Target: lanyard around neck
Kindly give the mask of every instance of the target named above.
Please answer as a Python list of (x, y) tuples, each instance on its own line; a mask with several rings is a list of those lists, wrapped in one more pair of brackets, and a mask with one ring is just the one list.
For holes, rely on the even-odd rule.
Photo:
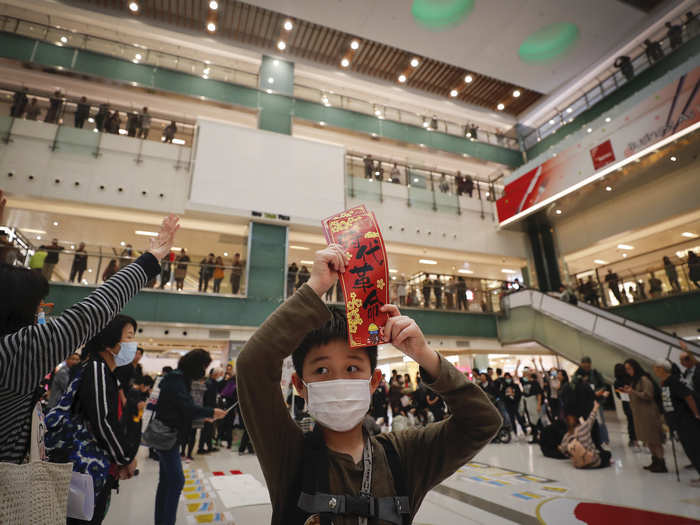
[[(366, 437), (363, 453), (363, 477), (360, 496), (371, 497), (372, 472), (373, 458), (371, 443), (369, 437)], [(358, 525), (367, 525), (367, 517), (361, 516), (358, 519)]]

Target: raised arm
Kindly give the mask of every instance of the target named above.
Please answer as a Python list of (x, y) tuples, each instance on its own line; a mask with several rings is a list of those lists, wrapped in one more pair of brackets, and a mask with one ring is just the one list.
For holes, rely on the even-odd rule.
[(152, 278), (160, 273), (159, 261), (165, 250), (169, 250), (178, 227), (178, 218), (171, 216), (164, 220), (158, 238), (152, 239), (150, 253), (145, 254), (132, 264), (119, 271), (108, 281), (99, 287), (86, 298), (67, 309), (64, 313), (42, 325), (36, 324), (25, 327), (0, 339), (0, 387), (15, 392), (29, 392), (39, 384), (40, 380), (71, 353), (83, 345), (109, 323), (122, 309), (127, 302)]

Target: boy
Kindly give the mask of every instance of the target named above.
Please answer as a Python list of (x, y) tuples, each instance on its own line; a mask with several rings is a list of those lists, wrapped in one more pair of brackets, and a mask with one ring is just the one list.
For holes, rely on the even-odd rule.
[[(443, 421), (423, 427), (372, 437), (363, 434), (362, 422), (383, 374), (376, 367), (377, 347), (350, 349), (345, 316), (341, 312), (331, 313), (321, 299), (346, 269), (345, 254), (338, 244), (317, 252), (309, 281), (271, 315), (246, 344), (237, 361), (241, 409), (269, 488), (273, 510), (272, 523), (288, 525), (313, 523), (354, 524), (406, 523), (415, 516), (426, 493), (457, 470), (491, 440), (501, 425), (501, 416), (477, 386), (468, 383), (460, 372), (428, 346), (416, 322), (400, 313), (395, 305), (385, 305), (381, 309), (391, 315), (384, 329), (386, 339), (420, 365), (423, 381), (446, 401), (453, 416)], [(280, 392), (282, 362), (292, 351), (295, 370), (292, 379), (297, 390), (307, 401), (310, 413), (317, 421), (316, 430), (306, 437), (292, 420)]]

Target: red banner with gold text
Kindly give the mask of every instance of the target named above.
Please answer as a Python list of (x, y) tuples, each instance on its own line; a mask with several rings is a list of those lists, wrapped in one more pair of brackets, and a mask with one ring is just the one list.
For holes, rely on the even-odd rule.
[(382, 306), (388, 303), (389, 272), (384, 242), (374, 214), (366, 209), (365, 205), (360, 205), (323, 220), (322, 224), (326, 238), (329, 244), (333, 243), (341, 245), (344, 249), (347, 257), (346, 270), (340, 277), (346, 305), (349, 341), (351, 348), (367, 347), (384, 342), (383, 329), (389, 315), (378, 311)]

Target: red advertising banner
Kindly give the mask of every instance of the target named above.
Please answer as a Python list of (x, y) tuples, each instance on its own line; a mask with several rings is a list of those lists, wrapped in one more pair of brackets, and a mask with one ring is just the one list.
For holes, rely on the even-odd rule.
[(613, 150), (611, 141), (609, 139), (604, 142), (592, 148), (590, 152), (593, 163), (594, 169), (597, 170), (615, 161), (615, 156)]
[(344, 249), (347, 257), (346, 270), (340, 277), (346, 305), (349, 341), (351, 348), (372, 346), (384, 342), (383, 328), (388, 318), (388, 314), (378, 311), (382, 306), (388, 303), (389, 272), (384, 242), (374, 214), (366, 209), (365, 205), (360, 205), (323, 220), (322, 225), (328, 243), (340, 244)]

